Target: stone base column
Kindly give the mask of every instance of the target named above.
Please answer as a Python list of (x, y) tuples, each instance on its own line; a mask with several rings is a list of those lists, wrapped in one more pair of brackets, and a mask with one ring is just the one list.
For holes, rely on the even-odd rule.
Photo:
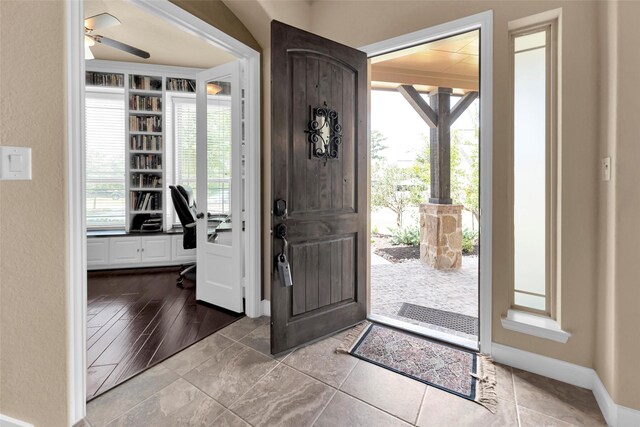
[(423, 262), (436, 269), (440, 270), (461, 268), (462, 256), (462, 205), (422, 203), (420, 207), (420, 257)]

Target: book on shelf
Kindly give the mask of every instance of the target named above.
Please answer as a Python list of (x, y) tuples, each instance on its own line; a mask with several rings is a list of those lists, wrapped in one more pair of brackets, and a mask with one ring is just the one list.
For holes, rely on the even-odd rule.
[(130, 135), (130, 149), (134, 150), (162, 151), (162, 136), (158, 135)]
[(162, 101), (161, 97), (157, 96), (143, 95), (130, 95), (130, 109), (139, 111), (162, 112)]
[(132, 176), (131, 183), (132, 187), (145, 188), (162, 188), (162, 179), (160, 175), (154, 174), (138, 173), (134, 173)]
[(137, 211), (156, 211), (162, 209), (162, 204), (161, 193), (157, 192), (154, 193), (141, 191), (131, 191), (131, 198), (130, 202), (132, 210)]
[(157, 170), (162, 169), (162, 159), (160, 155), (156, 154), (135, 154), (131, 156), (131, 169), (144, 169)]
[(130, 131), (149, 132), (162, 132), (162, 117), (158, 116), (139, 116), (132, 114), (130, 117)]
[(167, 78), (166, 88), (168, 91), (191, 92), (196, 92), (196, 85), (195, 80), (191, 79), (179, 78)]
[(112, 73), (107, 73), (87, 71), (85, 75), (85, 81), (86, 85), (93, 86), (118, 87), (124, 87), (124, 74)]
[(162, 88), (162, 77), (156, 77), (136, 75), (130, 75), (130, 89), (137, 90), (149, 90), (160, 91)]

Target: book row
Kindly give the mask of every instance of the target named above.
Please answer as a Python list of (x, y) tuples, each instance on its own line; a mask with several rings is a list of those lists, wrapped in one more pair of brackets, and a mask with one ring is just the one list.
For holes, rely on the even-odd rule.
[(139, 150), (162, 151), (162, 136), (156, 135), (130, 135), (130, 150)]
[(86, 74), (86, 85), (96, 86), (124, 87), (124, 74), (108, 73), (101, 73), (88, 71)]
[(162, 101), (161, 97), (153, 96), (131, 95), (130, 98), (130, 104), (129, 106), (131, 110), (149, 111), (156, 112), (162, 112)]
[(162, 88), (162, 78), (158, 77), (143, 76), (137, 75), (130, 75), (130, 89), (139, 90), (156, 90), (160, 91)]
[(162, 159), (160, 155), (148, 154), (136, 154), (131, 156), (131, 169), (153, 169), (157, 170), (162, 169)]
[(131, 186), (139, 188), (162, 188), (162, 179), (160, 175), (139, 173), (134, 173), (131, 177)]
[(150, 193), (152, 192), (132, 191), (130, 195), (131, 197), (130, 201), (132, 209), (137, 211), (152, 210), (162, 210), (162, 202), (161, 195), (162, 193), (158, 192)]
[(196, 89), (195, 80), (188, 79), (174, 78), (167, 78), (166, 89), (169, 91), (194, 92)]
[(155, 132), (162, 132), (162, 118), (159, 116), (144, 116), (130, 115), (130, 123), (129, 127), (130, 131)]

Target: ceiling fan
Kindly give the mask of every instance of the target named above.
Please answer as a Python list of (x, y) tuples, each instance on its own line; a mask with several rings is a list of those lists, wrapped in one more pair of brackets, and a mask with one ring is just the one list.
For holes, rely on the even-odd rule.
[(85, 36), (85, 59), (95, 59), (89, 47), (97, 43), (103, 44), (137, 56), (146, 59), (150, 57), (150, 53), (126, 44), (103, 36), (98, 34), (94, 34), (94, 31), (122, 24), (116, 17), (108, 13), (102, 13), (88, 18), (84, 20)]

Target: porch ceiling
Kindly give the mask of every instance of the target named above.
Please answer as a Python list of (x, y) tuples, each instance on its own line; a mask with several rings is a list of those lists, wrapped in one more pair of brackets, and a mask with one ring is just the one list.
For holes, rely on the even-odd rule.
[(453, 88), (455, 94), (462, 94), (468, 91), (477, 91), (479, 80), (479, 31), (476, 30), (429, 43), (371, 58), (371, 77), (373, 89), (381, 89), (394, 90), (400, 85), (413, 85), (419, 92), (428, 92), (437, 87), (446, 87)]

